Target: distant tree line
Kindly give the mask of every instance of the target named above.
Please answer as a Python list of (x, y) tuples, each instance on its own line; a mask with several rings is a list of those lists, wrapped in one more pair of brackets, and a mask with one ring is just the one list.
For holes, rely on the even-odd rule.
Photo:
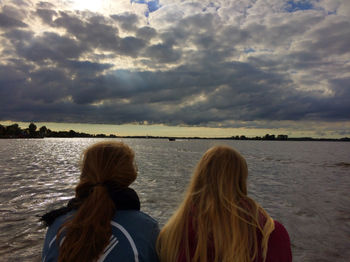
[(317, 138), (307, 137), (291, 138), (284, 134), (275, 135), (273, 134), (267, 134), (263, 136), (247, 137), (245, 135), (226, 137), (215, 137), (217, 138), (209, 137), (175, 137), (153, 136), (117, 136), (112, 134), (108, 135), (102, 134), (98, 134), (94, 135), (90, 134), (77, 132), (73, 130), (67, 131), (53, 131), (49, 129), (45, 126), (43, 126), (38, 129), (34, 123), (30, 123), (28, 127), (24, 129), (20, 128), (18, 124), (13, 124), (8, 126), (4, 126), (0, 124), (0, 138), (33, 138), (56, 137), (70, 138), (75, 137), (94, 137), (103, 138), (107, 137), (114, 138), (118, 137), (121, 138), (132, 138), (155, 139), (168, 139), (175, 142), (175, 139), (206, 139), (229, 140), (257, 140), (280, 141), (343, 141), (350, 142), (350, 138), (346, 137), (338, 139), (326, 138)]
[(275, 141), (273, 140), (280, 141), (327, 141), (343, 141), (350, 142), (350, 138), (346, 137), (338, 139), (330, 138), (322, 138), (302, 137), (288, 137), (288, 135), (281, 134), (276, 136), (274, 135), (266, 134), (266, 135), (262, 137), (258, 136), (254, 137), (250, 137), (250, 138), (243, 135), (241, 136), (232, 136), (231, 139), (236, 140), (262, 140)]
[(0, 125), (0, 138), (33, 138), (56, 137), (64, 137), (68, 138), (73, 137), (117, 137), (112, 134), (108, 136), (104, 134), (99, 134), (95, 135), (84, 133), (77, 132), (73, 130), (67, 131), (53, 131), (49, 129), (45, 126), (43, 126), (38, 129), (34, 123), (30, 123), (28, 127), (24, 129), (20, 128), (18, 124), (16, 123), (8, 126)]
[(252, 137), (250, 138), (243, 135), (239, 136), (232, 136), (231, 139), (238, 140), (288, 140), (288, 135), (281, 134), (276, 136), (274, 134), (270, 135), (271, 134), (266, 134), (265, 136), (261, 137), (260, 136)]

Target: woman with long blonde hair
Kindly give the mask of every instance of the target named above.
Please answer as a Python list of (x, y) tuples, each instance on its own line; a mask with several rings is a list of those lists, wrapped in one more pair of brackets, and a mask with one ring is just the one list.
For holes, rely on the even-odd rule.
[(155, 249), (155, 244), (159, 231), (158, 225), (156, 221), (141, 211), (139, 199), (135, 191), (128, 186), (137, 178), (137, 172), (134, 162), (134, 152), (126, 145), (120, 142), (105, 141), (92, 145), (84, 152), (80, 180), (75, 189), (75, 198), (68, 202), (68, 206), (52, 211), (44, 215), (42, 219), (48, 227), (43, 250), (43, 261), (75, 262), (80, 261), (88, 262), (93, 261), (157, 261), (157, 255)]
[(157, 249), (161, 262), (273, 262), (288, 262), (292, 260), (289, 236), (282, 224), (273, 220), (259, 204), (247, 195), (247, 183), (248, 169), (245, 159), (234, 149), (224, 146), (217, 146), (208, 150), (198, 163), (183, 202), (160, 232), (157, 243)]

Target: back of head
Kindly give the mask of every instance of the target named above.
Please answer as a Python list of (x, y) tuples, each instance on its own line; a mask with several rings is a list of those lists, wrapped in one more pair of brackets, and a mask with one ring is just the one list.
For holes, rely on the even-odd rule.
[(126, 188), (136, 179), (137, 175), (134, 163), (134, 153), (126, 144), (119, 142), (107, 141), (94, 144), (85, 150), (82, 165), (82, 170), (80, 178), (80, 182), (77, 188), (76, 197), (80, 198), (80, 187), (89, 186), (96, 184), (110, 183), (121, 188)]
[[(255, 201), (247, 196), (247, 183), (248, 169), (245, 159), (235, 150), (226, 146), (215, 146), (207, 151), (202, 157), (195, 170), (189, 187), (182, 204), (165, 226), (160, 234), (158, 245), (161, 261), (175, 262), (181, 249), (185, 250), (187, 261), (200, 262), (208, 262), (208, 257), (215, 262), (227, 262), (232, 261), (249, 262), (256, 255), (258, 247), (256, 233), (260, 229), (259, 218), (260, 208)], [(190, 251), (189, 234), (189, 227), (194, 232), (196, 241), (194, 250)]]
[(237, 203), (239, 200), (247, 195), (247, 183), (248, 169), (245, 159), (235, 150), (226, 146), (217, 146), (208, 150), (203, 156), (199, 162), (194, 173), (190, 187), (191, 198), (192, 204), (196, 205), (203, 200), (203, 204), (208, 201), (215, 201), (213, 208), (221, 208), (228, 203), (229, 207), (233, 202)]
[(61, 228), (58, 235), (65, 234), (65, 238), (59, 250), (59, 261), (96, 261), (99, 256), (108, 243), (111, 233), (111, 227), (110, 222), (115, 212), (115, 205), (109, 194), (108, 188), (126, 188), (136, 179), (137, 175), (136, 169), (134, 163), (134, 152), (126, 145), (120, 142), (107, 141), (94, 144), (85, 150), (83, 157), (80, 180), (76, 188), (76, 199), (79, 204), (79, 206), (73, 217), (66, 222)]

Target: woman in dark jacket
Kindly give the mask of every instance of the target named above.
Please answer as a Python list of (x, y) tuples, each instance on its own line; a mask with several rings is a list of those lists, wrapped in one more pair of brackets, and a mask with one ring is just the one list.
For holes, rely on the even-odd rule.
[(43, 216), (42, 220), (49, 226), (46, 236), (43, 249), (43, 261), (127, 261), (158, 261), (155, 249), (155, 244), (159, 231), (157, 222), (149, 216), (140, 211), (140, 204), (137, 193), (128, 186), (138, 177), (134, 162), (134, 152), (124, 143), (107, 141), (95, 144), (89, 147), (84, 154), (80, 180), (75, 189), (75, 198), (70, 201), (68, 206), (51, 212)]

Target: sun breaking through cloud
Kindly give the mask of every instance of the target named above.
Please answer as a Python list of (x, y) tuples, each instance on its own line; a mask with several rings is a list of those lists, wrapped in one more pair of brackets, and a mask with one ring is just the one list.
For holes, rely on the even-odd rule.
[[(289, 126), (295, 129), (297, 124), (303, 125), (309, 121), (327, 123), (336, 127), (349, 125), (350, 98), (350, 2), (337, 0), (283, 1), (268, 0), (222, 1), (149, 1), (145, 0), (111, 1), (12, 1), (2, 0), (0, 4), (0, 53), (0, 120), (102, 123), (111, 124), (144, 123), (168, 125), (172, 126), (237, 127), (244, 125), (254, 128), (264, 128), (261, 123), (273, 123), (278, 127), (278, 122), (293, 123)], [(340, 135), (345, 131), (332, 130)]]

